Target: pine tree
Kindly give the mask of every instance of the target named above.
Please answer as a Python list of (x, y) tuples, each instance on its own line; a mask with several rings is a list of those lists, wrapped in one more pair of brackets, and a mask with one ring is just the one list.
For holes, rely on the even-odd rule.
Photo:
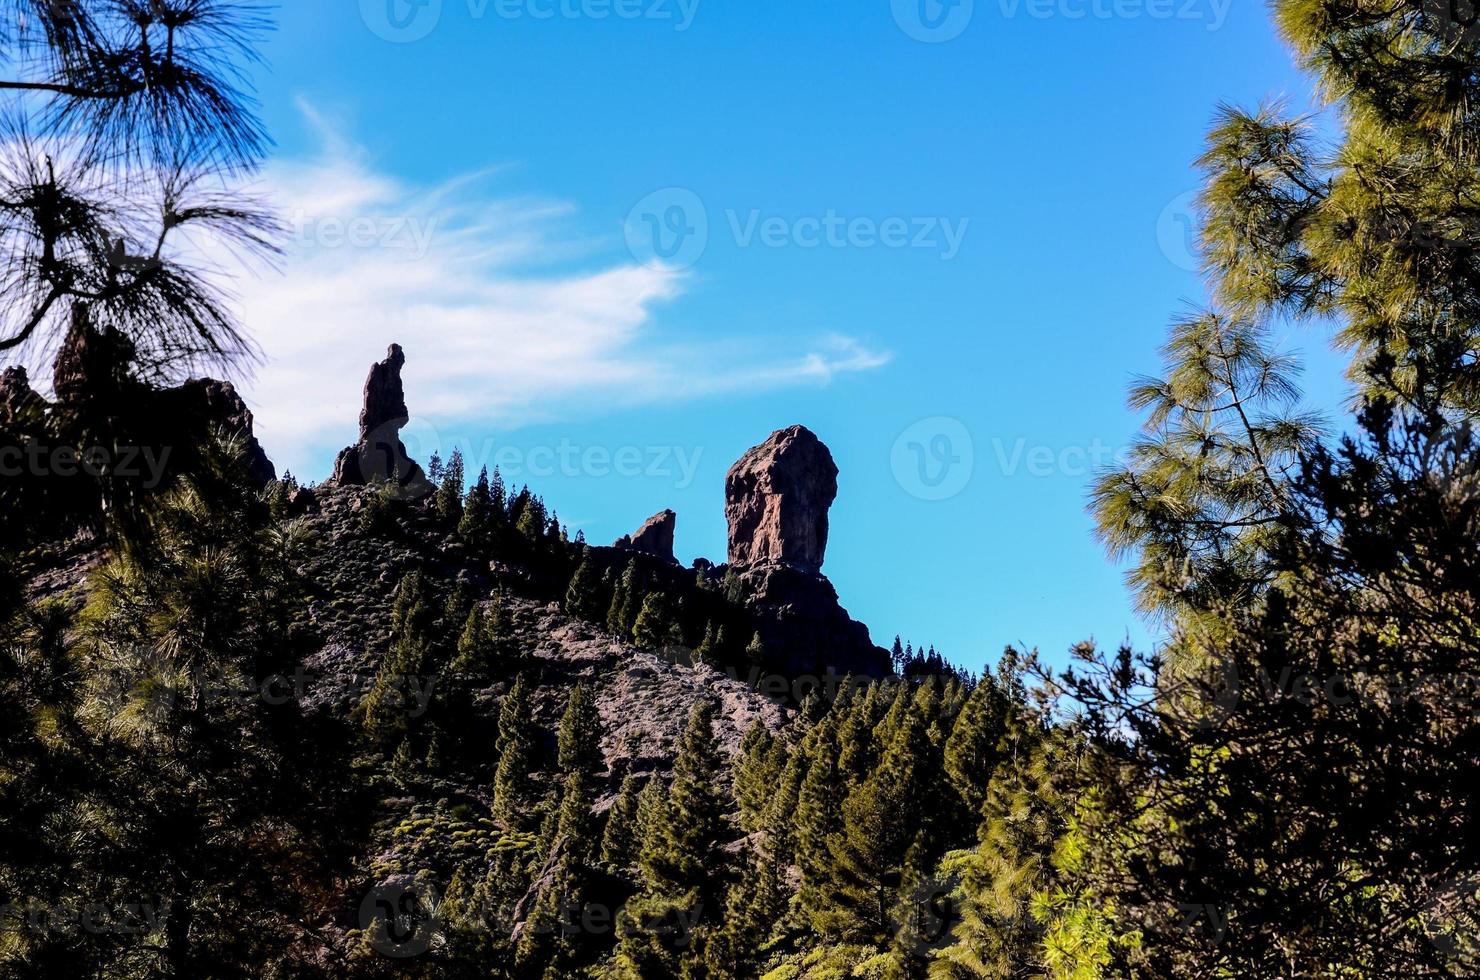
[(624, 637), (629, 635), (631, 625), (635, 620), (635, 612), (632, 619), (628, 620), (628, 611), (632, 609), (634, 598), (639, 592), (637, 581), (637, 569), (635, 561), (630, 561), (621, 575), (613, 592), (607, 615), (607, 630), (615, 635)]
[(489, 498), (492, 508), (492, 518), (496, 524), (507, 514), (507, 508), (508, 504), (506, 486), (499, 468), (495, 465), (490, 484)]
[(583, 551), (581, 561), (568, 587), (565, 598), (565, 609), (568, 615), (590, 621), (598, 621), (606, 614), (607, 604), (602, 601), (601, 582), (592, 562), (589, 547)]
[(763, 814), (781, 774), (781, 768), (774, 750), (776, 741), (762, 722), (757, 720), (743, 736), (735, 770), (733, 796), (739, 808), (739, 819), (741, 827), (752, 833), (760, 829)]
[(879, 737), (874, 732), (881, 722), (880, 709), (886, 688), (879, 685), (870, 685), (835, 706), (835, 712), (841, 713), (843, 720), (837, 734), (837, 766), (846, 786), (850, 788), (862, 782), (875, 767), (879, 756)]
[(571, 927), (571, 917), (580, 918), (588, 902), (596, 873), (597, 845), (594, 807), (599, 772), (605, 767), (601, 749), (602, 729), (593, 695), (588, 686), (580, 684), (574, 688), (557, 732), (558, 763), (564, 774), (561, 800), (546, 866), (551, 869), (548, 882), (538, 898), (518, 950), (518, 963), (525, 968), (536, 964), (563, 974), (589, 950), (592, 938)]
[(639, 862), (643, 872), (644, 894), (628, 906), (620, 931), (619, 963), (642, 977), (677, 976), (680, 957), (692, 942), (702, 942), (722, 916), (728, 865), (723, 849), (726, 796), (717, 780), (722, 769), (713, 731), (714, 704), (704, 700), (695, 705), (676, 751), (673, 781), (665, 800), (644, 809), (645, 834)]
[(698, 662), (717, 666), (723, 663), (720, 651), (719, 632), (713, 619), (707, 621), (700, 645), (695, 651), (695, 657)]
[(1104, 475), (1093, 490), (1092, 505), (1101, 536), (1114, 558), (1131, 556), (1136, 562), (1128, 577), (1145, 610), (1196, 614), (1222, 602), (1248, 600), (1269, 584), (1268, 550), (1286, 508), (1288, 479), (1302, 452), (1313, 446), (1322, 429), (1318, 419), (1291, 410), (1300, 395), (1294, 383), (1295, 363), (1269, 346), (1265, 327), (1212, 312), (1178, 321), (1164, 350), (1167, 364), (1166, 378), (1141, 379), (1130, 393), (1131, 406), (1149, 412), (1144, 435), (1133, 445), (1126, 469)]
[(458, 534), (464, 541), (480, 545), (490, 542), (493, 526), (495, 505), (493, 501), (488, 472), (485, 466), (480, 472), (478, 479), (469, 490), (464, 502), (462, 516), (458, 526)]
[(434, 499), (434, 507), (444, 525), (456, 527), (461, 519), (463, 511), (462, 504), (465, 481), (464, 465), (461, 450), (455, 448), (447, 461), (442, 478)]
[(842, 828), (828, 843), (833, 865), (832, 907), (817, 921), (828, 935), (884, 946), (896, 926), (904, 858), (912, 845), (925, 816), (926, 785), (918, 766), (930, 750), (925, 722), (918, 712), (907, 710), (876, 768), (866, 781), (851, 792), (842, 807)]
[(408, 697), (412, 684), (429, 674), (433, 647), (430, 635), (433, 616), (425, 580), (418, 571), (403, 577), (396, 594), (391, 615), (393, 636), (390, 650), (383, 659), (370, 690), (356, 710), (364, 729), (385, 747), (404, 739), (408, 732), (411, 704)]
[(602, 842), (602, 859), (609, 867), (620, 870), (635, 867), (639, 848), (639, 803), (640, 795), (651, 781), (630, 773), (624, 778), (617, 798), (609, 811)]
[(632, 628), (634, 643), (647, 650), (660, 650), (675, 645), (682, 646), (682, 635), (678, 614), (670, 597), (664, 591), (653, 591), (646, 595)]
[(759, 975), (772, 935), (785, 913), (788, 895), (786, 886), (774, 862), (759, 852), (748, 853), (739, 878), (731, 888), (726, 901), (728, 913), (722, 926), (711, 934), (702, 951), (704, 968), (708, 976), (722, 980), (741, 980)]
[(526, 489), (520, 494), (523, 504), (515, 524), (516, 531), (530, 544), (539, 547), (544, 545), (549, 528), (549, 522), (545, 505), (541, 499), (530, 495)]
[(466, 619), (457, 644), (456, 655), (449, 669), (451, 673), (483, 680), (491, 678), (495, 671), (498, 657), (495, 635), (481, 604), (475, 604)]
[(1035, 974), (1045, 969), (1043, 943), (1045, 924), (1034, 904), (1052, 882), (1051, 851), (1067, 828), (1061, 803), (1048, 791), (1046, 746), (1024, 715), (1021, 704), (1011, 709), (1000, 763), (989, 785), (979, 846), (966, 866), (962, 890), (966, 898), (951, 946), (943, 950), (931, 976), (946, 977), (991, 977)]
[(467, 581), (460, 578), (454, 584), (443, 607), (442, 619), (444, 623), (450, 626), (465, 623), (467, 617), (473, 606), (473, 598), (472, 591)]
[(527, 830), (532, 823), (536, 793), (532, 773), (534, 761), (533, 717), (529, 686), (521, 673), (505, 696), (500, 707), (496, 748), (498, 762), (493, 789), (493, 817), (500, 825), (511, 831)]
[(513, 609), (506, 593), (499, 589), (493, 596), (487, 606), (487, 622), (496, 662), (501, 665), (517, 664), (522, 657), (516, 633)]
[(820, 933), (828, 922), (833, 907), (830, 889), (833, 873), (833, 862), (829, 852), (829, 843), (842, 826), (842, 807), (848, 791), (846, 780), (838, 764), (839, 751), (836, 716), (828, 715), (808, 734), (798, 754), (804, 776), (798, 791), (795, 815), (795, 852), (801, 875), (798, 904), (809, 924)]
[(676, 891), (697, 890), (700, 903), (717, 913), (720, 895), (716, 880), (726, 866), (722, 846), (727, 797), (719, 781), (724, 770), (713, 730), (714, 703), (702, 699), (691, 711), (687, 726), (676, 747), (672, 784), (669, 791), (669, 822), (666, 853), (662, 861), (666, 883)]
[(1002, 733), (1006, 703), (989, 675), (983, 678), (967, 697), (948, 739), (944, 753), (944, 766), (964, 812), (960, 815), (967, 828), (973, 828), (980, 819), (992, 773), (997, 763), (997, 750)]

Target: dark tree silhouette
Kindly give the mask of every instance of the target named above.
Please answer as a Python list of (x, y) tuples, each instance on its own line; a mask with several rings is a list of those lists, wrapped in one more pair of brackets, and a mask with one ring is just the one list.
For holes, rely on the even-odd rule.
[(252, 354), (230, 308), (218, 268), (200, 246), (208, 236), (228, 254), (270, 256), (275, 250), (277, 223), (260, 204), (234, 187), (236, 179), (257, 169), (267, 144), (243, 71), (257, 59), (255, 43), (268, 25), (262, 7), (226, 0), (9, 0), (0, 7), (0, 47), (17, 77), (0, 79), (0, 89), (12, 96), (3, 119), (4, 150), (0, 167), (0, 352), (55, 338), (79, 302), (88, 305), (94, 327), (128, 336), (144, 369), (159, 373), (199, 361), (232, 363)]

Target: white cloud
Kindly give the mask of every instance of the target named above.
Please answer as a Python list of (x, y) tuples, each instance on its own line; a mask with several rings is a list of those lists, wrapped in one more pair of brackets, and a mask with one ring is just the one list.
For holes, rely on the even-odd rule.
[(337, 449), (353, 439), (361, 389), (369, 365), (394, 341), (407, 349), (407, 401), (417, 417), (433, 426), (511, 426), (597, 402), (620, 405), (708, 396), (746, 388), (826, 383), (838, 374), (879, 368), (888, 358), (845, 336), (823, 335), (783, 352), (735, 338), (664, 344), (652, 339), (655, 310), (684, 291), (685, 273), (627, 259), (588, 271), (567, 271), (573, 263), (596, 264), (606, 243), (593, 242), (570, 230), (577, 213), (567, 202), (495, 195), (496, 171), (469, 175), (433, 187), (416, 187), (378, 171), (307, 107), (325, 147), (315, 158), (275, 162), (264, 175), (262, 191), (293, 229), (282, 270), (249, 277), (239, 287), (243, 321), (266, 359), (243, 387), (257, 416), (259, 434), (273, 459), (303, 475), (322, 475)]

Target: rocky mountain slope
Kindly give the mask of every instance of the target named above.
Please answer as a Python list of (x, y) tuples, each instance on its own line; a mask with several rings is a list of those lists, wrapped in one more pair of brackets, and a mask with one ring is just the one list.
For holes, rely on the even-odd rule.
[[(809, 686), (850, 675), (881, 677), (890, 673), (888, 655), (842, 607), (830, 582), (821, 574), (828, 534), (827, 512), (837, 494), (837, 468), (824, 443), (801, 425), (777, 432), (745, 454), (729, 474), (724, 505), (730, 529), (728, 563), (681, 568), (672, 555), (677, 514), (665, 509), (610, 547), (586, 547), (566, 541), (537, 569), (514, 555), (479, 554), (437, 515), (435, 487), (398, 437), (409, 416), (400, 374), (407, 355), (395, 344), (367, 376), (357, 442), (340, 453), (331, 479), (314, 488), (277, 485), (273, 465), (254, 436), (252, 415), (228, 383), (194, 380), (158, 395), (181, 413), (238, 440), (251, 480), (278, 493), (287, 514), (297, 520), (310, 545), (304, 580), (312, 591), (305, 628), (321, 649), (303, 665), (303, 696), (311, 710), (347, 720), (387, 652), (390, 611), (399, 582), (418, 571), (439, 597), (460, 589), (476, 603), (497, 595), (512, 621), (510, 642), (534, 684), (538, 717), (552, 729), (572, 685), (583, 680), (594, 686), (608, 735), (604, 748), (613, 776), (661, 767), (694, 701), (714, 699), (721, 744), (731, 752), (756, 719), (776, 729)], [(688, 636), (645, 650), (604, 623), (579, 618), (563, 608), (570, 577), (584, 560), (608, 588), (632, 569), (645, 590), (670, 594), (694, 621)], [(76, 323), (58, 360), (55, 404), (31, 390), (23, 370), (7, 370), (0, 388), (0, 408), (12, 415), (30, 411), (88, 411), (89, 406), (70, 402), (70, 375), (96, 373), (108, 340), (84, 322)], [(74, 594), (99, 557), (95, 549), (77, 543), (36, 556), (25, 570), (34, 595)], [(481, 717), (491, 728), (507, 677), (472, 693)], [(706, 628), (730, 635), (728, 651), (709, 655), (700, 651)], [(461, 623), (442, 624), (454, 636)]]

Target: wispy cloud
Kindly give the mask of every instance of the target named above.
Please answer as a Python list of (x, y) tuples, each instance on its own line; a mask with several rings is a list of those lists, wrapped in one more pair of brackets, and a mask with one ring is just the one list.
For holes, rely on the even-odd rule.
[(361, 386), (368, 367), (394, 341), (407, 347), (406, 383), (410, 408), (432, 426), (511, 426), (597, 403), (627, 406), (662, 400), (710, 397), (742, 389), (826, 383), (841, 374), (876, 369), (888, 360), (850, 337), (822, 332), (786, 351), (734, 337), (661, 342), (653, 336), (656, 311), (685, 290), (685, 273), (617, 255), (620, 239), (593, 241), (575, 230), (580, 215), (570, 202), (499, 195), (497, 170), (468, 175), (433, 186), (417, 186), (382, 172), (325, 120), (304, 107), (321, 136), (322, 150), (310, 159), (276, 161), (264, 174), (262, 191), (291, 225), (290, 242), (282, 270), (250, 277), (240, 288), (243, 319), (266, 359), (245, 386), (265, 444), (276, 460), (305, 475), (321, 473), (337, 448), (353, 438)]

